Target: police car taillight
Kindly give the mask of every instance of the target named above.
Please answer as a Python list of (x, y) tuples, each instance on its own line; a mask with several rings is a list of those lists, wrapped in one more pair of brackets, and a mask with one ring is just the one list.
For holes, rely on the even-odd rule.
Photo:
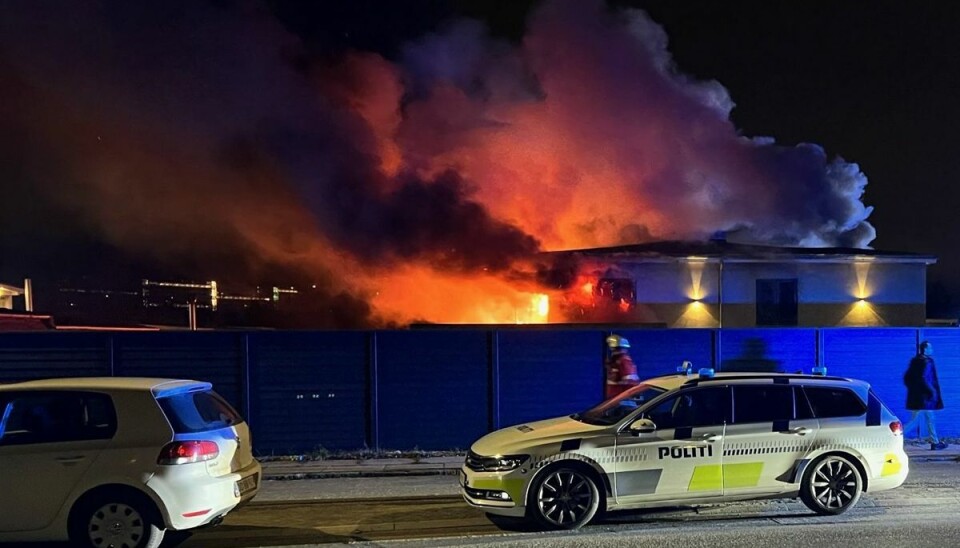
[(893, 434), (898, 436), (903, 434), (903, 427), (901, 421), (894, 421), (889, 424), (889, 427)]

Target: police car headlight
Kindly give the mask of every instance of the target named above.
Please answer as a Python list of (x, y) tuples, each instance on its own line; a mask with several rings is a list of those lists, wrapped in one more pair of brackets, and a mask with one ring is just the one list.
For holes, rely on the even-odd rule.
[(506, 455), (508, 456), (493, 457), (484, 459), (483, 466), (484, 471), (488, 471), (501, 472), (514, 470), (526, 461), (530, 457), (527, 455)]

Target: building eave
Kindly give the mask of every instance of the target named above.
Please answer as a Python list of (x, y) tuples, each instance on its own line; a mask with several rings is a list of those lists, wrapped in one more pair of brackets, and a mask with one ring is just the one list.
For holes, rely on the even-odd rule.
[(845, 248), (806, 248), (765, 246), (712, 241), (708, 242), (665, 241), (634, 245), (553, 251), (543, 254), (556, 257), (569, 256), (589, 258), (615, 259), (622, 262), (641, 263), (703, 262), (710, 263), (809, 263), (826, 264), (887, 263), (931, 265), (937, 263), (937, 257), (932, 255), (903, 252), (880, 251), (871, 249)]

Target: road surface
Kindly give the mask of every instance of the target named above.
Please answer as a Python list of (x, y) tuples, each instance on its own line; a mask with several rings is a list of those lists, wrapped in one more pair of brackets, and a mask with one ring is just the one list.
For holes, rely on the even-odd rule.
[[(352, 542), (382, 546), (490, 546), (545, 547), (550, 546), (619, 547), (633, 545), (674, 545), (689, 548), (703, 546), (776, 546), (780, 548), (816, 546), (913, 547), (946, 547), (960, 544), (960, 462), (914, 460), (908, 480), (900, 489), (865, 495), (854, 510), (837, 517), (816, 516), (798, 501), (758, 501), (694, 508), (610, 513), (604, 520), (574, 532), (533, 532), (517, 526), (505, 531), (492, 523), (483, 513), (467, 506), (456, 494), (455, 477), (433, 476), (409, 478), (348, 478), (268, 483), (258, 501), (228, 516), (222, 526), (193, 534), (182, 543), (182, 548), (244, 548), (258, 546), (305, 546)], [(279, 499), (293, 496), (311, 500), (285, 501)]]

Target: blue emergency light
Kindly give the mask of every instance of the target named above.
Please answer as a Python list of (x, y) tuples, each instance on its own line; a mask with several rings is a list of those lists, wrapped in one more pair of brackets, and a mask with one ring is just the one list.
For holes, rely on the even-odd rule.
[(693, 372), (693, 367), (692, 362), (684, 360), (681, 365), (677, 367), (677, 372), (681, 374), (689, 375)]
[(818, 365), (820, 366), (817, 366), (812, 369), (812, 373), (813, 375), (822, 376), (826, 376), (827, 372), (827, 368), (822, 365)]
[(715, 376), (715, 372), (713, 368), (701, 368), (699, 371), (699, 376), (702, 378), (711, 378)]

